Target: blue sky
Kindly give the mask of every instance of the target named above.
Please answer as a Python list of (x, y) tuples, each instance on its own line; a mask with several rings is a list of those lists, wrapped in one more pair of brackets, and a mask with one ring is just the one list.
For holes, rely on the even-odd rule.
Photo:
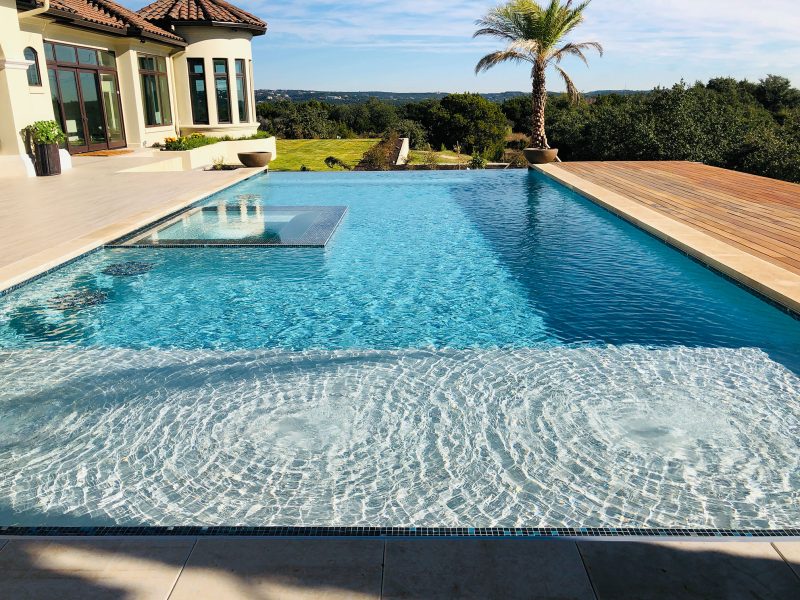
[[(498, 91), (528, 89), (528, 71), (522, 66), (506, 66), (476, 77), (472, 69), (479, 58), (499, 45), (488, 40), (473, 40), (474, 20), (495, 5), (495, 1), (390, 0), (230, 0), (269, 22), (269, 33), (253, 42), (257, 88), (363, 91)], [(607, 48), (605, 58), (593, 58), (589, 69), (576, 60), (566, 66), (582, 91), (601, 89), (649, 89), (656, 85), (670, 85), (682, 78), (691, 82), (721, 75), (755, 80), (769, 73), (786, 75), (800, 86), (800, 8), (795, 0), (594, 0), (575, 40), (598, 40)], [(551, 77), (551, 89), (561, 89), (556, 77)]]

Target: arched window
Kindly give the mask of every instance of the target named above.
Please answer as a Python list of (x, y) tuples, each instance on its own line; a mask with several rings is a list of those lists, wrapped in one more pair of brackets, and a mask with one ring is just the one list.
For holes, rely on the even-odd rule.
[(28, 82), (30, 86), (41, 86), (42, 84), (41, 76), (39, 68), (38, 53), (31, 47), (26, 47), (24, 50), (24, 58), (29, 61), (33, 61), (33, 64), (28, 66), (27, 73)]

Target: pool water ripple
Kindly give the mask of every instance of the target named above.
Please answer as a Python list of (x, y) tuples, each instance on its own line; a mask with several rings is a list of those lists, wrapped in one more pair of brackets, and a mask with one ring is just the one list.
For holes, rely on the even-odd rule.
[(1, 375), (15, 383), (0, 394), (0, 409), (6, 417), (0, 426), (0, 459), (5, 475), (0, 482), (0, 521), (10, 524), (67, 524), (81, 520), (95, 524), (203, 525), (538, 526), (780, 527), (797, 522), (800, 463), (796, 443), (800, 430), (800, 379), (756, 350), (611, 347), (498, 350), (310, 351), (295, 353), (279, 351), (31, 350), (0, 354)]

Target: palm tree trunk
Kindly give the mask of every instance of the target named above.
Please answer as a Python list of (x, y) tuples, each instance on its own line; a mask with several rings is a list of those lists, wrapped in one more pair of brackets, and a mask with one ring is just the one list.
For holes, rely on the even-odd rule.
[(547, 99), (546, 81), (545, 66), (537, 63), (534, 67), (532, 73), (532, 84), (533, 88), (532, 97), (532, 130), (531, 147), (536, 148), (549, 148), (548, 142), (545, 130), (545, 111)]

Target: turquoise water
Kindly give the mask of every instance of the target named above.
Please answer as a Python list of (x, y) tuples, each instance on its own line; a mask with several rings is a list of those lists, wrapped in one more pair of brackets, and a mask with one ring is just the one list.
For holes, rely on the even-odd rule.
[[(325, 249), (204, 248), (118, 249), (100, 251), (0, 300), (0, 437), (0, 522), (47, 523), (365, 525), (789, 526), (800, 518), (797, 444), (800, 422), (800, 322), (564, 188), (530, 172), (273, 174), (250, 180), (204, 203), (251, 215), (256, 206), (348, 206), (349, 212)], [(139, 275), (108, 275), (104, 268), (135, 262)]]

